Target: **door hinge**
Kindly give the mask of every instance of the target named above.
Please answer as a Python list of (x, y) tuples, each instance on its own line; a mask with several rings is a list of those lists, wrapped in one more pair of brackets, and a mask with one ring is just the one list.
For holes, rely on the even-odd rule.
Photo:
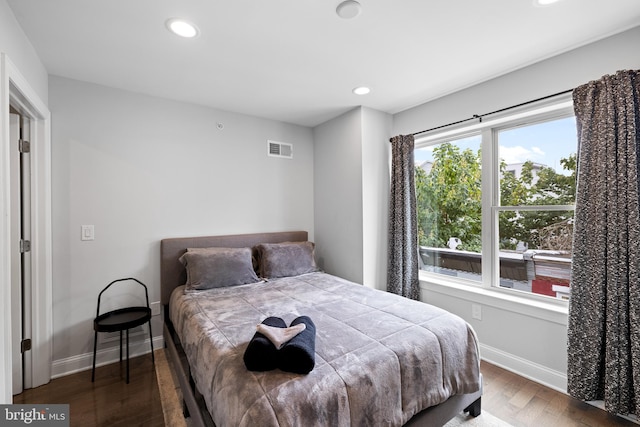
[(22, 240), (21, 238), (20, 243), (20, 252), (22, 253), (29, 252), (31, 249), (31, 242), (28, 240)]
[(30, 151), (30, 142), (25, 140), (20, 139), (18, 147), (19, 147), (19, 152), (22, 153), (29, 153)]
[(32, 346), (32, 342), (31, 339), (25, 339), (21, 341), (21, 353), (31, 350)]

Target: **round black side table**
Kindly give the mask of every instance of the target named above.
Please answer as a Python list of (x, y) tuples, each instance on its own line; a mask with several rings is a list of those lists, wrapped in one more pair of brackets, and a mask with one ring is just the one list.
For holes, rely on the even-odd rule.
[[(122, 361), (122, 332), (126, 330), (126, 383), (129, 384), (129, 329), (148, 323), (150, 339), (152, 359), (155, 364), (153, 349), (153, 338), (151, 330), (151, 309), (149, 306), (147, 289), (145, 285), (135, 279), (120, 279), (112, 282), (100, 292), (98, 299), (98, 305), (95, 319), (94, 320), (94, 346), (92, 376), (92, 383), (95, 378), (95, 369), (97, 345), (97, 336), (98, 332), (120, 332), (120, 364)], [(117, 282), (126, 280), (133, 280), (137, 282), (145, 288), (145, 294), (147, 302), (147, 306), (140, 306), (126, 307), (99, 314), (100, 304), (100, 300), (103, 292), (107, 290), (110, 286)]]

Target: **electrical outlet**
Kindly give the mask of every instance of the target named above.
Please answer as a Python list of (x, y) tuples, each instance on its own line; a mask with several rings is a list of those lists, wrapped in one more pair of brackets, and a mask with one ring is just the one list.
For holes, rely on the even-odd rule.
[(472, 318), (478, 320), (482, 320), (482, 309), (481, 305), (477, 304), (472, 304)]
[(161, 313), (161, 307), (160, 302), (154, 302), (150, 304), (151, 312), (152, 316), (160, 315)]

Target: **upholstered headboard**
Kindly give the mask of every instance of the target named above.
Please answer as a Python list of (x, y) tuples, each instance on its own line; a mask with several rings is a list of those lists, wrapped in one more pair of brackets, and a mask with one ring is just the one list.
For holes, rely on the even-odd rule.
[(180, 256), (185, 253), (186, 248), (221, 247), (252, 247), (260, 243), (274, 243), (304, 241), (308, 240), (308, 233), (304, 231), (292, 231), (288, 232), (278, 232), (234, 235), (189, 237), (179, 238), (170, 238), (161, 240), (161, 302), (164, 306), (169, 303), (171, 292), (178, 286), (185, 284), (186, 280), (186, 272), (183, 265), (179, 261)]

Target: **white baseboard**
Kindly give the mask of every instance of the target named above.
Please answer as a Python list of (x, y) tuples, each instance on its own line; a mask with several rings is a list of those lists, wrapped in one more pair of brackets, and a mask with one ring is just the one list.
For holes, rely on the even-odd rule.
[(565, 394), (567, 393), (567, 374), (547, 367), (481, 343), (479, 346), (482, 359), (490, 363), (515, 373), (521, 376), (551, 388)]
[[(52, 379), (83, 371), (92, 369), (93, 359), (93, 352), (91, 352), (53, 361), (52, 366)], [(96, 356), (96, 367), (114, 363), (119, 361), (120, 354), (119, 345), (105, 349), (98, 350)], [(131, 358), (150, 353), (151, 349), (149, 339), (142, 340), (130, 341), (129, 350), (129, 357)], [(164, 348), (164, 340), (162, 336), (157, 336), (153, 338), (153, 349)], [(126, 343), (123, 346), (123, 360), (126, 356)]]

